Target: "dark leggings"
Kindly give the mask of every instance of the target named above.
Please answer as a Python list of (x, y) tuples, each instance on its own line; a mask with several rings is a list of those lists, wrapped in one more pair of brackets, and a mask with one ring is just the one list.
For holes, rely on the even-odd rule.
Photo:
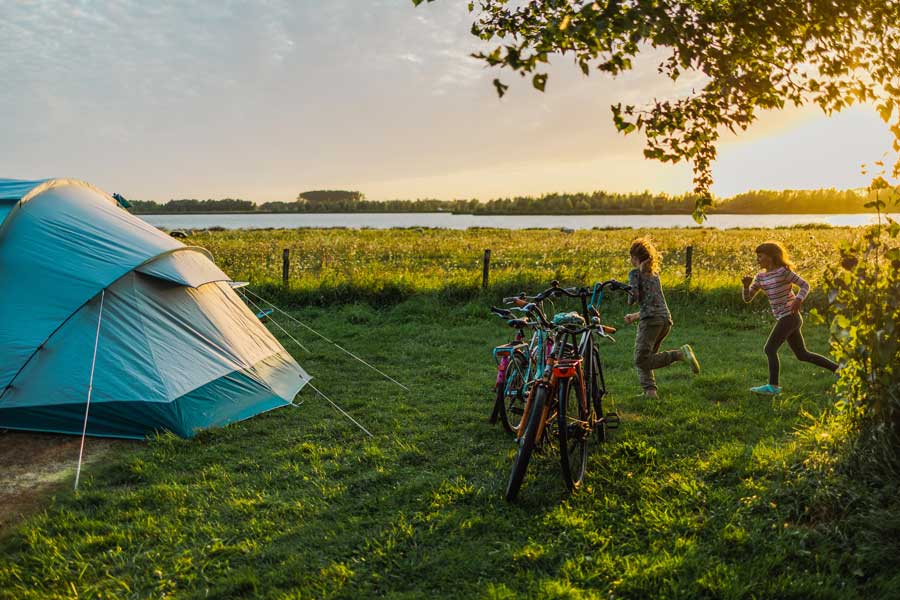
[(778, 320), (773, 328), (765, 345), (764, 350), (768, 358), (769, 372), (769, 383), (777, 387), (779, 383), (780, 360), (779, 362), (778, 351), (785, 340), (799, 361), (809, 362), (833, 372), (837, 369), (838, 365), (824, 356), (810, 352), (806, 348), (801, 329), (803, 322), (802, 318), (799, 314), (793, 313)]

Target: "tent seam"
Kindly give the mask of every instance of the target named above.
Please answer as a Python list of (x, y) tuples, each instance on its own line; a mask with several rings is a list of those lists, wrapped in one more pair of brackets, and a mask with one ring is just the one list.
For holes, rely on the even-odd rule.
[[(145, 318), (143, 310), (138, 310), (137, 312), (144, 341), (153, 358), (153, 367), (158, 380), (165, 390), (165, 396), (170, 403), (175, 400), (170, 397), (171, 391), (159, 368), (159, 362), (153, 346), (149, 341), (145, 325)], [(135, 286), (135, 280), (133, 276), (131, 283), (131, 287), (132, 297), (136, 298), (141, 308), (144, 308), (144, 295), (138, 293)], [(134, 270), (129, 274), (134, 275)]]

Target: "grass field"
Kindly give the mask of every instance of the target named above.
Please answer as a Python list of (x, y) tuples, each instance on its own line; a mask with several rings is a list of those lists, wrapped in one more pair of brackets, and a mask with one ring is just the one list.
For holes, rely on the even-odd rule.
[(587, 283), (612, 277), (625, 278), (629, 269), (628, 249), (635, 236), (650, 235), (664, 255), (663, 282), (673, 295), (685, 292), (684, 279), (685, 248), (693, 246), (692, 296), (713, 299), (717, 304), (740, 302), (739, 296), (732, 293), (742, 275), (756, 271), (754, 247), (772, 237), (786, 243), (802, 275), (817, 283), (827, 263), (821, 257), (835, 254), (835, 246), (860, 233), (852, 228), (791, 228), (775, 230), (656, 229), (652, 230), (578, 230), (568, 234), (557, 230), (522, 230), (474, 229), (459, 231), (436, 229), (408, 229), (374, 230), (329, 229), (201, 231), (185, 241), (210, 249), (219, 265), (233, 278), (257, 285), (282, 285), (282, 250), (290, 249), (290, 300), (301, 303), (327, 304), (352, 300), (380, 304), (396, 302), (413, 294), (433, 294), (452, 300), (475, 298), (482, 283), (483, 250), (491, 249), (490, 289), (498, 294), (541, 286), (552, 280)]
[[(299, 395), (299, 408), (287, 407), (187, 441), (164, 435), (89, 470), (80, 494), (60, 493), (49, 508), (0, 539), (0, 598), (249, 598), (897, 598), (900, 525), (896, 485), (873, 491), (844, 476), (841, 429), (828, 417), (834, 376), (783, 354), (783, 394), (775, 400), (750, 396), (746, 389), (765, 381), (766, 365), (761, 348), (772, 322), (760, 302), (751, 308), (693, 301), (688, 293), (671, 303), (676, 324), (668, 344), (693, 343), (704, 369), (697, 378), (682, 364), (658, 372), (660, 399), (640, 399), (631, 359), (635, 328), (622, 327), (616, 344), (603, 347), (612, 402), (624, 420), (611, 442), (591, 449), (585, 490), (566, 495), (555, 454), (535, 456), (518, 502), (508, 505), (502, 498), (514, 447), (501, 428), (488, 426), (494, 372), (489, 349), (507, 338), (508, 329), (485, 309), (497, 297), (490, 291), (471, 301), (452, 301), (437, 292), (377, 305), (357, 302), (298, 308), (293, 314), (411, 387), (405, 392), (301, 329), (282, 322), (312, 353), (303, 353), (285, 337), (282, 341), (315, 378), (314, 384), (374, 433), (371, 439), (308, 389)], [(806, 325), (807, 344), (816, 352), (827, 349), (827, 329)], [(626, 308), (615, 300), (606, 314), (618, 326)], [(229, 234), (213, 250), (235, 278), (244, 276), (221, 259)], [(366, 263), (371, 271), (386, 270), (380, 260)]]

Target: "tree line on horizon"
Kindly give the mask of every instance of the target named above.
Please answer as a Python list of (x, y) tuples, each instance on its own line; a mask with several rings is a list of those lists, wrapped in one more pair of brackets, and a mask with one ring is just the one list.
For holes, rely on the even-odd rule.
[[(163, 204), (152, 201), (131, 200), (131, 211), (139, 214), (158, 213), (271, 213), (442, 212), (487, 215), (526, 214), (691, 214), (696, 204), (695, 194), (671, 195), (647, 192), (615, 193), (600, 191), (589, 193), (551, 193), (538, 196), (516, 196), (481, 201), (477, 199), (440, 200), (432, 199), (370, 201), (361, 192), (342, 190), (315, 190), (301, 193), (293, 202), (280, 201), (260, 203), (239, 199), (173, 199)], [(819, 189), (815, 190), (754, 190), (716, 201), (708, 212), (736, 214), (775, 213), (856, 213), (869, 211), (865, 204), (871, 200), (870, 193), (854, 190)]]

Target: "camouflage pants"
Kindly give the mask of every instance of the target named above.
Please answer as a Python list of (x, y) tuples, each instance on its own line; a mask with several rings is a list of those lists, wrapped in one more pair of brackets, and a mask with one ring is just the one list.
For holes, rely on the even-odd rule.
[(656, 383), (653, 370), (666, 367), (680, 358), (680, 352), (676, 350), (659, 352), (659, 348), (671, 330), (672, 324), (668, 319), (661, 317), (650, 317), (639, 321), (635, 342), (634, 361), (638, 374), (641, 387), (645, 390), (656, 390)]

